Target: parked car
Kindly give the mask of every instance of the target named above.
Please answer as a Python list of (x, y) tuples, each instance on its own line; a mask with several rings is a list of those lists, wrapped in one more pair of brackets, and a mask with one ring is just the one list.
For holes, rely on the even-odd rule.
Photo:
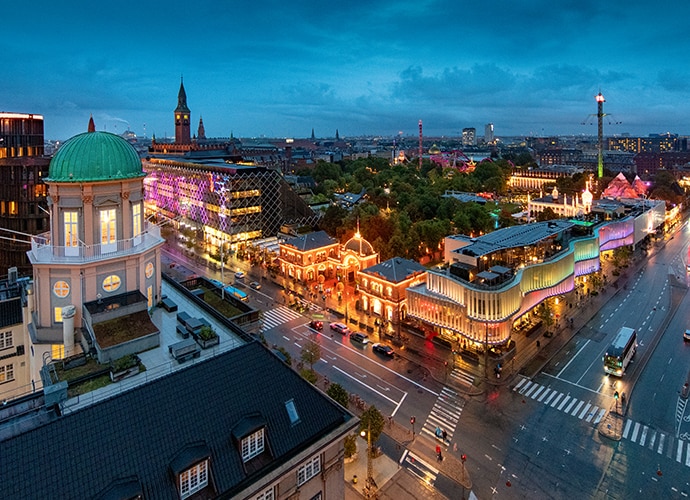
[(686, 341), (690, 341), (690, 329), (686, 329), (683, 336), (685, 342)]
[(253, 281), (249, 283), (249, 285), (250, 287), (256, 290), (260, 290), (261, 288), (261, 284), (255, 281)]
[(348, 335), (350, 332), (349, 328), (344, 324), (336, 322), (330, 324), (330, 329), (339, 333), (343, 335)]
[(321, 331), (323, 328), (323, 322), (319, 320), (313, 320), (309, 322), (309, 327), (315, 330)]
[(379, 343), (375, 343), (372, 345), (372, 349), (376, 352), (380, 354), (384, 355), (388, 357), (393, 357), (394, 355), (394, 351), (390, 346)]
[(367, 335), (361, 332), (355, 332), (350, 335), (350, 339), (351, 341), (363, 344), (367, 344), (369, 341), (369, 339)]

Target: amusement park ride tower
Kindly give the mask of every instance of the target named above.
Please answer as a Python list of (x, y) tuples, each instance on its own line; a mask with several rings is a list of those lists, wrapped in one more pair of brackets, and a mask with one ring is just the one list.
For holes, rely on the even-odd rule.
[(600, 91), (595, 97), (598, 105), (597, 113), (598, 127), (598, 142), (597, 146), (598, 150), (598, 167), (597, 174), (598, 178), (603, 178), (603, 119), (605, 115), (603, 111), (603, 104), (606, 100)]

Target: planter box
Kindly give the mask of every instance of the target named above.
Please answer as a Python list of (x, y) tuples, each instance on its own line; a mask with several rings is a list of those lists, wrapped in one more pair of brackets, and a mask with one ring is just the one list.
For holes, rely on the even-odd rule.
[(220, 340), (220, 337), (216, 335), (216, 336), (210, 339), (206, 340), (204, 340), (197, 336), (195, 338), (196, 341), (202, 349), (206, 349), (219, 344)]
[(130, 368), (126, 370), (117, 372), (110, 371), (110, 377), (113, 382), (116, 382), (133, 376), (139, 374), (139, 365)]

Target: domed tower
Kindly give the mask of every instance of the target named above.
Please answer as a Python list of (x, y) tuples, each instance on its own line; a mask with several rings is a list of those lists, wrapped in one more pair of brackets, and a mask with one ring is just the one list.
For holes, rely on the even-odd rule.
[[(125, 301), (130, 311), (133, 303), (141, 303), (142, 309), (151, 308), (160, 298), (160, 249), (164, 242), (157, 226), (147, 223), (144, 218), (144, 174), (141, 161), (133, 146), (119, 135), (96, 131), (92, 118), (87, 131), (66, 141), (51, 160), (48, 177), (44, 180), (48, 188), (48, 204), (50, 211), (50, 239), (40, 241), (35, 237), (28, 255), (33, 267), (33, 330), (40, 346), (52, 351), (51, 358), (59, 357), (60, 344), (55, 333), (63, 329), (62, 308), (75, 307), (74, 326), (78, 331), (94, 313), (87, 313), (88, 303), (109, 304), (111, 316), (117, 316), (115, 312)], [(68, 345), (66, 332), (64, 346)]]
[(359, 223), (358, 223), (356, 232), (343, 246), (341, 253), (341, 259), (346, 271), (346, 275), (347, 281), (354, 281), (356, 272), (364, 269), (373, 265), (378, 264), (379, 259), (379, 255), (368, 241), (362, 237), (359, 231)]
[(191, 144), (190, 111), (187, 105), (187, 98), (182, 79), (178, 95), (178, 105), (174, 112), (175, 116), (175, 144)]

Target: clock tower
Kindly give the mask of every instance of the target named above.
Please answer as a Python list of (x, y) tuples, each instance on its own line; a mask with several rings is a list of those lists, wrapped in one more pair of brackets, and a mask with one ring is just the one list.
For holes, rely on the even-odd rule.
[(190, 123), (190, 111), (187, 105), (187, 99), (182, 79), (178, 95), (178, 105), (174, 112), (175, 114), (175, 144), (191, 144)]

